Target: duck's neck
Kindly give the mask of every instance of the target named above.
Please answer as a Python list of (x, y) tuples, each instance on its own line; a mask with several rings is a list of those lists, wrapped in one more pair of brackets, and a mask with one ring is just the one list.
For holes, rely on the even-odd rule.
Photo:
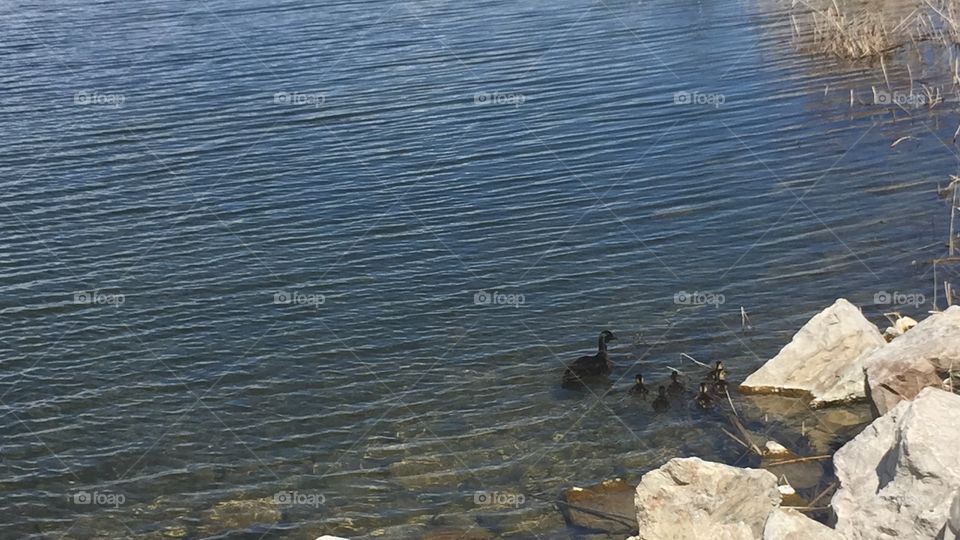
[(607, 347), (606, 342), (604, 338), (605, 336), (601, 334), (598, 340), (598, 352), (603, 352), (607, 351)]

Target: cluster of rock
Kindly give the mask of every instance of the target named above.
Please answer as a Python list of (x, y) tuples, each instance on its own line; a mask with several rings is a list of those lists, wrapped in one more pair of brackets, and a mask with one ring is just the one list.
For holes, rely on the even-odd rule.
[(847, 403), (869, 398), (879, 414), (884, 414), (903, 399), (912, 399), (925, 387), (941, 387), (955, 365), (960, 369), (960, 306), (952, 306), (945, 311), (934, 314), (888, 344), (878, 328), (863, 316), (859, 309), (845, 299), (838, 299), (834, 304), (810, 319), (778, 354), (746, 379), (738, 388), (745, 393), (777, 393), (809, 396), (811, 408)]
[(746, 392), (806, 396), (812, 408), (868, 399), (878, 418), (834, 454), (834, 468), (840, 485), (830, 501), (831, 527), (820, 523), (785, 505), (776, 476), (766, 470), (737, 468), (693, 458), (675, 459), (644, 475), (634, 494), (640, 540), (701, 538), (782, 540), (789, 539), (960, 539), (960, 407), (960, 396), (953, 393), (952, 370), (960, 367), (960, 306), (932, 315), (912, 328), (903, 328), (891, 343), (848, 301), (840, 299), (806, 323), (787, 346), (740, 386)]
[(703, 531), (710, 531), (710, 538), (734, 540), (832, 539), (837, 540), (894, 538), (907, 539), (957, 539), (960, 523), (960, 426), (955, 419), (960, 410), (960, 396), (938, 389), (926, 388), (913, 401), (904, 401), (874, 422), (836, 454), (834, 463), (840, 484), (830, 503), (836, 521), (832, 529), (793, 509), (783, 508), (776, 475), (761, 469), (743, 469), (692, 458), (677, 458), (643, 476), (635, 495), (639, 533), (637, 540), (702, 538)]

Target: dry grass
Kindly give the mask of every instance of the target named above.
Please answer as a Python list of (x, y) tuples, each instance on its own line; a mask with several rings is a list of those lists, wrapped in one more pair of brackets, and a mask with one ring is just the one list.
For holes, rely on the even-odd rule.
[(891, 27), (882, 13), (874, 11), (868, 12), (864, 10), (853, 11), (848, 8), (841, 8), (835, 0), (824, 6), (819, 6), (805, 0), (797, 0), (792, 18), (795, 38), (803, 49), (849, 60), (857, 60), (876, 57), (903, 46), (910, 38), (899, 32), (901, 24)]
[[(906, 8), (910, 8), (909, 2), (915, 3), (906, 16), (885, 11), (882, 4), (870, 4), (868, 9), (861, 4), (852, 7), (837, 0), (794, 0), (792, 17), (794, 38), (801, 50), (827, 55), (850, 61), (881, 59), (886, 54), (911, 45), (915, 46), (921, 42), (930, 42), (947, 47), (960, 43), (960, 0), (907, 0)], [(960, 84), (960, 63), (953, 64), (955, 78)]]

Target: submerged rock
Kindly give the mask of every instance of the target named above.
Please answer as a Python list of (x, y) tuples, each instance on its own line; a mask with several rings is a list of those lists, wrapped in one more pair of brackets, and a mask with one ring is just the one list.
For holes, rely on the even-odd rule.
[[(939, 389), (926, 388), (912, 401), (904, 401), (873, 423), (836, 453), (834, 462), (840, 485), (831, 502), (836, 518), (836, 530), (849, 539), (895, 538), (935, 538), (947, 527), (954, 495), (960, 486), (960, 453), (956, 444), (960, 437), (960, 425), (955, 421), (960, 413), (960, 396)], [(900, 339), (906, 339), (914, 330)]]
[(203, 517), (205, 522), (203, 528), (205, 534), (213, 535), (235, 530), (248, 529), (257, 525), (271, 525), (280, 521), (282, 514), (277, 504), (272, 497), (258, 499), (247, 499), (224, 501), (217, 503), (213, 508), (206, 511)]
[(575, 487), (564, 491), (562, 498), (565, 504), (560, 505), (564, 518), (569, 525), (616, 534), (627, 534), (636, 531), (633, 488), (622, 479), (606, 480), (600, 484), (584, 488)]
[(865, 360), (868, 391), (871, 399), (879, 414), (883, 415), (904, 399), (912, 399), (925, 387), (939, 387), (943, 384), (941, 374), (960, 367), (960, 306), (952, 306), (943, 312), (932, 315), (886, 346), (869, 355)]
[(768, 471), (775, 475), (778, 479), (784, 480), (795, 488), (806, 489), (815, 487), (821, 483), (825, 472), (821, 463), (817, 461), (795, 461), (787, 460), (784, 464), (779, 463), (783, 460), (770, 460), (763, 458), (760, 463), (760, 468)]
[(865, 397), (862, 359), (869, 353), (885, 345), (885, 341), (878, 328), (866, 319), (858, 308), (842, 297), (809, 320), (779, 353), (746, 379), (739, 387), (741, 391), (748, 393), (778, 393), (795, 396), (811, 396), (810, 405), (816, 407), (852, 401)]
[(768, 516), (764, 529), (762, 540), (842, 540), (842, 536), (833, 529), (813, 520), (794, 509), (778, 508)]
[(640, 540), (659, 540), (701, 538), (706, 534), (715, 539), (752, 540), (761, 538), (768, 515), (780, 505), (781, 496), (777, 487), (777, 478), (765, 470), (743, 469), (693, 458), (674, 458), (660, 468), (646, 473), (636, 489), (635, 501)]
[(481, 528), (473, 527), (474, 528), (459, 529), (451, 528), (435, 530), (430, 530), (419, 537), (419, 540), (491, 540), (496, 538), (491, 532)]

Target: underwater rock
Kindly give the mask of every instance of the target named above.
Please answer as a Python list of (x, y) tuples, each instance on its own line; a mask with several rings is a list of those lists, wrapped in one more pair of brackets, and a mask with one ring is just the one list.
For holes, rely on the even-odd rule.
[(842, 540), (842, 536), (833, 529), (813, 520), (794, 509), (778, 508), (769, 515), (764, 528), (763, 540)]
[(790, 462), (789, 460), (784, 464), (780, 464), (780, 459), (770, 460), (763, 458), (759, 467), (770, 472), (778, 478), (784, 478), (792, 487), (800, 489), (806, 489), (815, 487), (821, 483), (825, 472), (821, 463), (811, 460), (812, 461)]
[(211, 535), (221, 534), (228, 531), (248, 529), (257, 525), (270, 525), (281, 521), (282, 514), (277, 504), (272, 497), (257, 499), (247, 499), (224, 501), (219, 502), (212, 508), (204, 512), (203, 516), (204, 524), (204, 534)]
[(866, 319), (858, 308), (841, 297), (832, 305), (811, 318), (775, 356), (747, 378), (738, 388), (745, 393), (777, 393), (794, 396), (808, 396), (812, 399), (809, 405), (817, 407), (853, 401), (865, 397), (862, 360), (869, 353), (887, 344), (878, 328)]
[(791, 452), (785, 447), (776, 441), (768, 439), (761, 449), (763, 456), (768, 459), (788, 459), (794, 457), (793, 453)]
[(635, 501), (640, 540), (657, 540), (701, 538), (705, 531), (709, 531), (710, 538), (736, 540), (753, 540), (761, 537), (765, 523), (770, 513), (779, 506), (781, 499), (776, 477), (767, 471), (755, 469), (745, 469), (704, 461), (698, 458), (674, 458), (658, 469), (646, 473), (636, 489)]
[(491, 540), (496, 538), (491, 532), (485, 529), (477, 527), (463, 529), (449, 528), (428, 531), (418, 538), (420, 540)]
[(957, 442), (960, 438), (960, 425), (955, 421), (960, 413), (960, 396), (938, 389), (926, 388), (912, 401), (903, 401), (883, 416), (877, 419), (835, 454), (834, 463), (840, 486), (830, 502), (836, 516), (836, 530), (851, 539), (896, 538), (935, 538), (947, 525), (952, 501), (960, 483), (960, 453), (957, 449)]
[(564, 518), (569, 525), (616, 534), (628, 534), (636, 531), (633, 488), (620, 478), (607, 480), (597, 485), (584, 488), (575, 487), (564, 491), (562, 498), (565, 504), (560, 505)]
[(455, 468), (449, 463), (445, 464), (435, 457), (411, 457), (403, 460), (389, 464), (387, 468), (392, 480), (411, 491), (422, 491), (432, 487), (457, 485), (461, 475), (455, 472)]
[(951, 306), (945, 311), (931, 315), (902, 336), (868, 356), (865, 361), (868, 390), (871, 399), (879, 414), (883, 415), (904, 399), (912, 399), (925, 387), (942, 387), (941, 374), (960, 368), (960, 306)]

